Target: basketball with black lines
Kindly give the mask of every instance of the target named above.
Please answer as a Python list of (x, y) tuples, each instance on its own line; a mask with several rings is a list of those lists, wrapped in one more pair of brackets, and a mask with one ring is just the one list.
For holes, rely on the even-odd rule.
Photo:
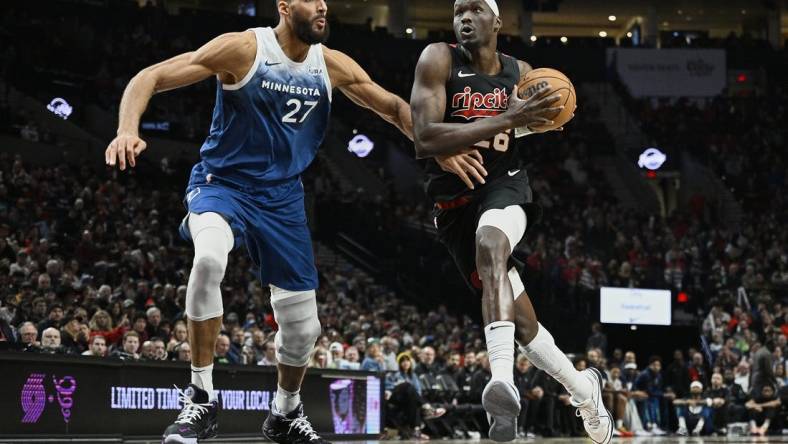
[(551, 115), (545, 115), (544, 117), (553, 121), (554, 123), (550, 125), (545, 125), (535, 126), (530, 129), (534, 130), (545, 131), (550, 130), (564, 126), (572, 119), (576, 106), (576, 94), (574, 86), (567, 76), (557, 70), (549, 68), (539, 68), (528, 72), (518, 85), (518, 94), (521, 98), (525, 99), (543, 91), (548, 87), (552, 87), (552, 93), (549, 95), (560, 94), (561, 98), (552, 107), (564, 106), (564, 109)]

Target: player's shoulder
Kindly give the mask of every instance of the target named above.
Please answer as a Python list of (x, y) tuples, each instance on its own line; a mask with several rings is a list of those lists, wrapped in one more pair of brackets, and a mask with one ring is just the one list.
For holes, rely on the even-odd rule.
[(331, 84), (335, 87), (342, 87), (360, 81), (369, 80), (368, 75), (353, 58), (341, 51), (329, 48), (324, 45), (321, 45), (324, 60), (331, 80)]
[(435, 42), (427, 45), (422, 52), (420, 60), (427, 60), (438, 61), (442, 59), (450, 60), (451, 56), (451, 45), (447, 43), (443, 42)]
[(529, 72), (533, 70), (532, 66), (528, 63), (525, 61), (519, 59), (515, 59), (517, 63), (519, 69), (520, 77), (524, 76)]

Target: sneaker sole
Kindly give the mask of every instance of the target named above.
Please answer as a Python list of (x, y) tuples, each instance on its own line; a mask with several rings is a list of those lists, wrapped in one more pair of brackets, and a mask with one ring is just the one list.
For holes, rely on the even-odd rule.
[(162, 440), (162, 444), (197, 444), (198, 440), (199, 439), (191, 437), (187, 438), (177, 434), (165, 436)]
[(597, 408), (599, 411), (599, 405), (603, 411), (604, 411), (608, 418), (609, 429), (605, 440), (598, 442), (593, 439), (589, 437), (595, 444), (607, 444), (611, 442), (613, 433), (613, 429), (612, 417), (607, 409), (604, 404), (601, 398), (601, 394), (603, 391), (603, 379), (601, 373), (595, 368), (591, 367), (590, 369), (596, 378), (599, 386), (599, 403)]
[(516, 439), (517, 421), (517, 417), (499, 416), (491, 416), (490, 424), (491, 423), (488, 435), (491, 440), (497, 442), (508, 442)]
[(514, 440), (516, 437), (517, 423), (517, 417), (520, 412), (520, 401), (512, 396), (512, 392), (509, 385), (501, 381), (493, 381), (485, 388), (482, 398), (482, 405), (485, 410), (492, 418), (490, 426), (489, 435), (490, 439), (497, 442), (505, 442)]
[(161, 444), (197, 444), (201, 440), (209, 439), (214, 438), (218, 436), (218, 425), (214, 424), (204, 435), (205, 436), (199, 438), (191, 437), (184, 437), (179, 434), (173, 434), (162, 437)]

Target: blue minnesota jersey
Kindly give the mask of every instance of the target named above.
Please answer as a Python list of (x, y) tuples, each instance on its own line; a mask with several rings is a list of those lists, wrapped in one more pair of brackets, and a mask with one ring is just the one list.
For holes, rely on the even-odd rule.
[(331, 87), (321, 45), (312, 45), (304, 62), (294, 62), (284, 54), (271, 28), (254, 28), (258, 49), (254, 63), (247, 75), (237, 84), (229, 85), (218, 83), (210, 133), (200, 150), (201, 160), (195, 167), (192, 173), (209, 174), (241, 185), (255, 187), (296, 178), (311, 164), (323, 139), (328, 124), (331, 96)]

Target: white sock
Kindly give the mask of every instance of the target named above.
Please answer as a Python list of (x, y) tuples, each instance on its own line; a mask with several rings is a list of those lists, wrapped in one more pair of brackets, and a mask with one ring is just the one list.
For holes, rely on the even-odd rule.
[(204, 390), (208, 393), (210, 401), (214, 401), (216, 398), (213, 388), (212, 376), (213, 364), (203, 367), (199, 367), (191, 366), (191, 383)]
[(686, 420), (684, 417), (679, 417), (678, 420), (679, 424), (679, 428), (687, 430)]
[(296, 409), (301, 402), (300, 391), (292, 392), (285, 390), (279, 385), (275, 397), (275, 408), (281, 413), (287, 415)]
[(616, 428), (618, 429), (622, 428), (624, 423), (623, 420), (624, 419), (620, 419), (616, 420)]
[(492, 380), (499, 380), (511, 383), (513, 384), (514, 354), (514, 345), (515, 323), (507, 321), (495, 321), (485, 327), (485, 334), (488, 354), (492, 375)]
[(566, 356), (555, 344), (554, 337), (539, 323), (537, 334), (530, 343), (520, 348), (531, 363), (551, 376), (564, 386), (571, 395), (575, 404), (588, 400), (593, 394), (592, 387), (588, 379), (581, 374)]

